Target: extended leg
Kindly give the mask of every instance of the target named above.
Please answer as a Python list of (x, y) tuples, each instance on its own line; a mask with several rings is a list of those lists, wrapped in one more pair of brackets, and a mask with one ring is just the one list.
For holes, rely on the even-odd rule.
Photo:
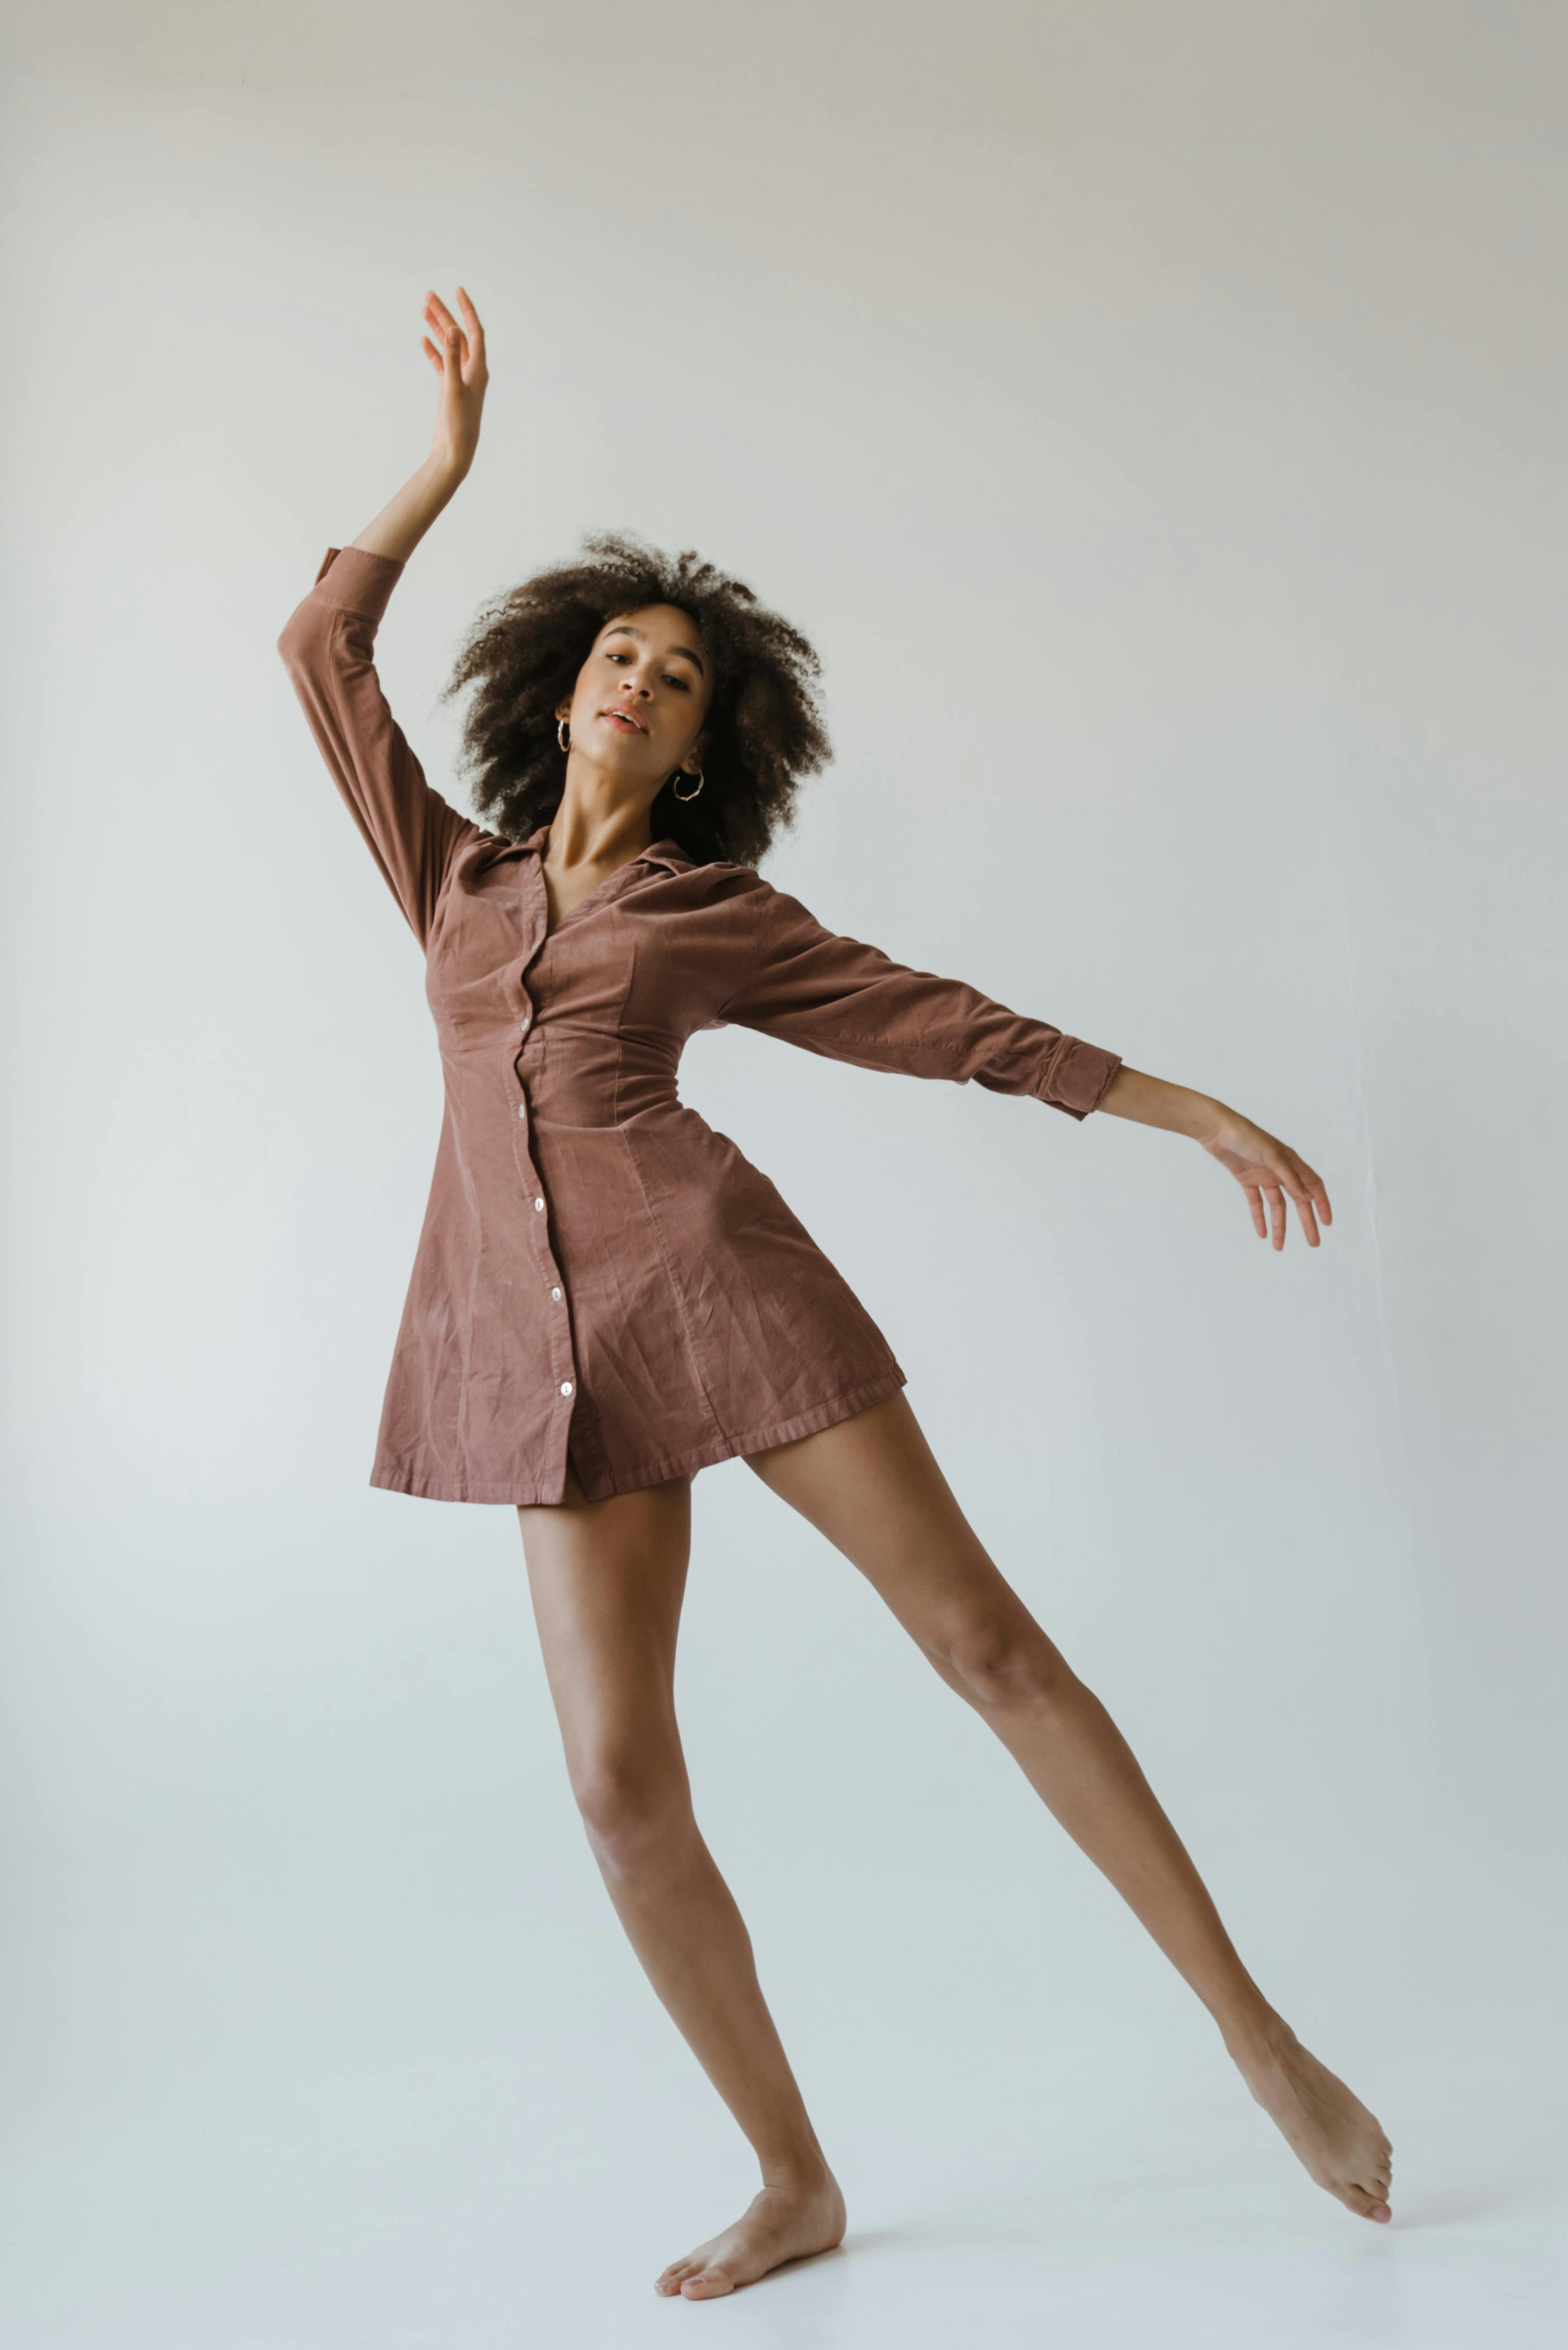
[(843, 2237), (845, 2210), (759, 1986), (746, 1926), (696, 1826), (675, 1717), (672, 1675), (690, 1545), (690, 1482), (684, 1480), (591, 1503), (569, 1476), (564, 1503), (519, 1508), (535, 1613), (574, 1793), (613, 1904), (655, 1990), (757, 2153), (764, 2186), (739, 2223), (661, 2274), (655, 2290), (692, 2299), (712, 2297), (753, 2281), (784, 2261), (828, 2249)]
[(1110, 1879), (1211, 2013), (1251, 2093), (1273, 2118), (1314, 2179), (1362, 2217), (1389, 2219), (1390, 2146), (1375, 2116), (1301, 2044), (1248, 1974), (1189, 1855), (1106, 1708), (1075, 1673), (985, 1552), (962, 1513), (902, 1392), (828, 1430), (749, 1457), (749, 1465), (864, 1573), (940, 1674), (988, 1721), (1063, 1826)]

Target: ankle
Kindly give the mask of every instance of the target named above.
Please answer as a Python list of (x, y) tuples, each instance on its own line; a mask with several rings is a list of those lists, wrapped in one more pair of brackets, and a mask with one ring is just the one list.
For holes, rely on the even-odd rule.
[(802, 2199), (815, 2194), (832, 2181), (832, 2176), (820, 2146), (815, 2144), (774, 2155), (761, 2161), (763, 2189), (782, 2192)]
[(1243, 2070), (1276, 2061), (1295, 2043), (1295, 2034), (1284, 2019), (1264, 2001), (1238, 2017), (1228, 2018), (1219, 2025), (1229, 2054)]

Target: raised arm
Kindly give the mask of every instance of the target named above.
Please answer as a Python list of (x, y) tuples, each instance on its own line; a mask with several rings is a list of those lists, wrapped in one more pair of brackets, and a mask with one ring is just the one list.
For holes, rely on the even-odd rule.
[(425, 320), (441, 341), (439, 351), (427, 334), (422, 345), (440, 380), (437, 424), (431, 455), (348, 548), (329, 547), (312, 587), (277, 639), (279, 650), (326, 763), (372, 855), (421, 945), (427, 944), (437, 902), (456, 848), (480, 830), (432, 789), (381, 692), (372, 654), (377, 629), (407, 559), (466, 475), (474, 455), (486, 378), (483, 329), (468, 296), (460, 288), (466, 334), (432, 292), (425, 306)]

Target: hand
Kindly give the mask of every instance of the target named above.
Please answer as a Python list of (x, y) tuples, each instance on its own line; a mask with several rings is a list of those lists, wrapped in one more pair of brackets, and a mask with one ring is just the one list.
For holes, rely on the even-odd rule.
[[(1332, 1211), (1324, 1180), (1291, 1148), (1234, 1111), (1218, 1104), (1218, 1119), (1196, 1139), (1234, 1177), (1247, 1193), (1254, 1228), (1260, 1236), (1270, 1235), (1276, 1252), (1284, 1245), (1287, 1221), (1286, 1196), (1294, 1201), (1308, 1246), (1321, 1244), (1314, 1209), (1324, 1225), (1332, 1224)], [(1269, 1203), (1266, 1222), (1263, 1202)]]
[(465, 322), (462, 328), (433, 290), (428, 295), (422, 314), (431, 332), (422, 338), (422, 348), (441, 381), (432, 453), (445, 467), (464, 475), (472, 464), (479, 435), (481, 412), (488, 380), (483, 330), (472, 303), (461, 286), (456, 296)]

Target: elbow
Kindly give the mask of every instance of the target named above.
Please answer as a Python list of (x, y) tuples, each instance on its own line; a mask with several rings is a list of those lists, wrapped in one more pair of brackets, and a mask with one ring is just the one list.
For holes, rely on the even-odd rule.
[(307, 600), (293, 613), (276, 639), (276, 651), (289, 675), (296, 677), (321, 667), (327, 642), (327, 630), (323, 625), (322, 608)]

